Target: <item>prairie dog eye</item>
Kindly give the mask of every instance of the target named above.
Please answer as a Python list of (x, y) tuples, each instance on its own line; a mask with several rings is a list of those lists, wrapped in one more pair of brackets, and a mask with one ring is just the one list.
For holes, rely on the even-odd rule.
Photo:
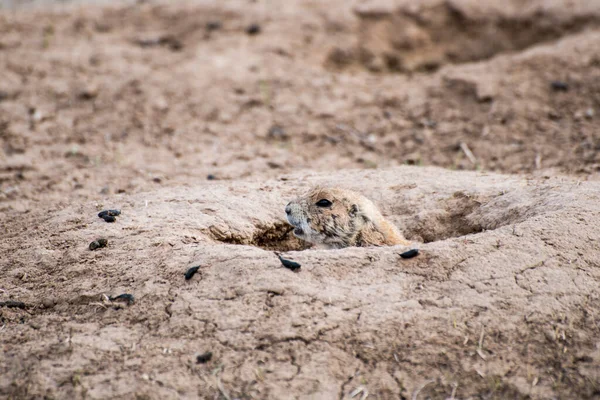
[(315, 203), (318, 207), (330, 207), (332, 204), (332, 202), (326, 199), (322, 199)]

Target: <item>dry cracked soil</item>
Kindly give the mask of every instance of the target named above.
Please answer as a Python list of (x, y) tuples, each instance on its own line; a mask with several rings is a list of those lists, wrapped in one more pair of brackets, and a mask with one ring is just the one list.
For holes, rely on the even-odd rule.
[[(0, 2), (0, 398), (13, 399), (600, 399), (600, 0), (490, 0), (264, 1), (4, 1)], [(317, 250), (294, 238), (285, 220), (285, 203), (315, 185), (339, 186), (365, 193), (420, 251), (416, 258), (400, 258), (407, 246)], [(115, 222), (106, 222), (96, 215), (105, 208), (121, 210)], [(297, 272), (283, 267), (276, 254), (303, 265)], [(108, 245), (91, 251), (89, 244), (102, 237)], [(194, 265), (199, 269), (189, 280), (183, 276)]]

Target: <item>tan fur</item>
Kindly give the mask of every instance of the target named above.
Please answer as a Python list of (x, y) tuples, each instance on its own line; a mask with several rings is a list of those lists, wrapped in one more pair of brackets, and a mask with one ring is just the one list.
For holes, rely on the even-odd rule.
[[(325, 248), (340, 248), (352, 246), (360, 246), (409, 245), (397, 228), (385, 219), (373, 203), (363, 196), (353, 191), (336, 188), (314, 188), (309, 193), (294, 200), (285, 207), (288, 221), (294, 228), (294, 234), (299, 238)], [(324, 199), (330, 201), (332, 205), (325, 207), (320, 207), (316, 203)]]

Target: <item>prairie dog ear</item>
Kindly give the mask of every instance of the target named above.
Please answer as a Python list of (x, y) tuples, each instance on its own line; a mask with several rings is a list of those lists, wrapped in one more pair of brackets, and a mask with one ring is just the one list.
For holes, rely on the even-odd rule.
[(351, 217), (355, 217), (359, 212), (359, 209), (357, 205), (356, 204), (352, 204), (349, 210), (349, 214)]

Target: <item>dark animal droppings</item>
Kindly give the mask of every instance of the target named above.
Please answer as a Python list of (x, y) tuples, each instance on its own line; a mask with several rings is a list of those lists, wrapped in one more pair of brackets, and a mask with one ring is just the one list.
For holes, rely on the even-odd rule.
[(121, 212), (120, 210), (102, 210), (98, 215), (99, 218), (103, 218), (106, 216), (118, 216), (122, 213)]
[(26, 308), (26, 304), (22, 302), (9, 300), (9, 301), (0, 302), (0, 307), (17, 308), (24, 309)]
[(260, 33), (261, 32), (261, 28), (259, 24), (253, 23), (246, 28), (246, 33), (250, 35), (255, 35)]
[(108, 298), (112, 301), (126, 301), (128, 305), (130, 305), (134, 303), (134, 296), (130, 294), (120, 294), (122, 295), (114, 296), (115, 297), (112, 296)]
[(197, 356), (196, 359), (197, 363), (203, 364), (211, 360), (213, 355), (212, 352), (206, 352), (202, 354)]
[(401, 257), (405, 259), (413, 258), (419, 254), (419, 250), (417, 249), (412, 249), (410, 250), (400, 254), (400, 258)]
[(200, 266), (196, 266), (189, 268), (185, 274), (185, 280), (190, 280), (196, 273), (199, 270)]
[(210, 175), (207, 175), (207, 180), (216, 180), (216, 176), (212, 174), (208, 174)]
[(89, 244), (89, 249), (92, 250), (92, 251), (97, 249), (100, 248), (106, 247), (108, 242), (107, 239), (102, 238), (94, 241)]
[(561, 91), (565, 92), (569, 90), (569, 86), (566, 82), (562, 81), (552, 81), (550, 85), (553, 91)]
[(289, 269), (295, 272), (299, 270), (301, 268), (301, 264), (297, 263), (297, 262), (285, 259), (278, 255), (279, 258), (281, 262), (284, 267)]
[(209, 31), (213, 31), (221, 29), (222, 25), (223, 24), (219, 21), (211, 21), (206, 24), (206, 30)]

